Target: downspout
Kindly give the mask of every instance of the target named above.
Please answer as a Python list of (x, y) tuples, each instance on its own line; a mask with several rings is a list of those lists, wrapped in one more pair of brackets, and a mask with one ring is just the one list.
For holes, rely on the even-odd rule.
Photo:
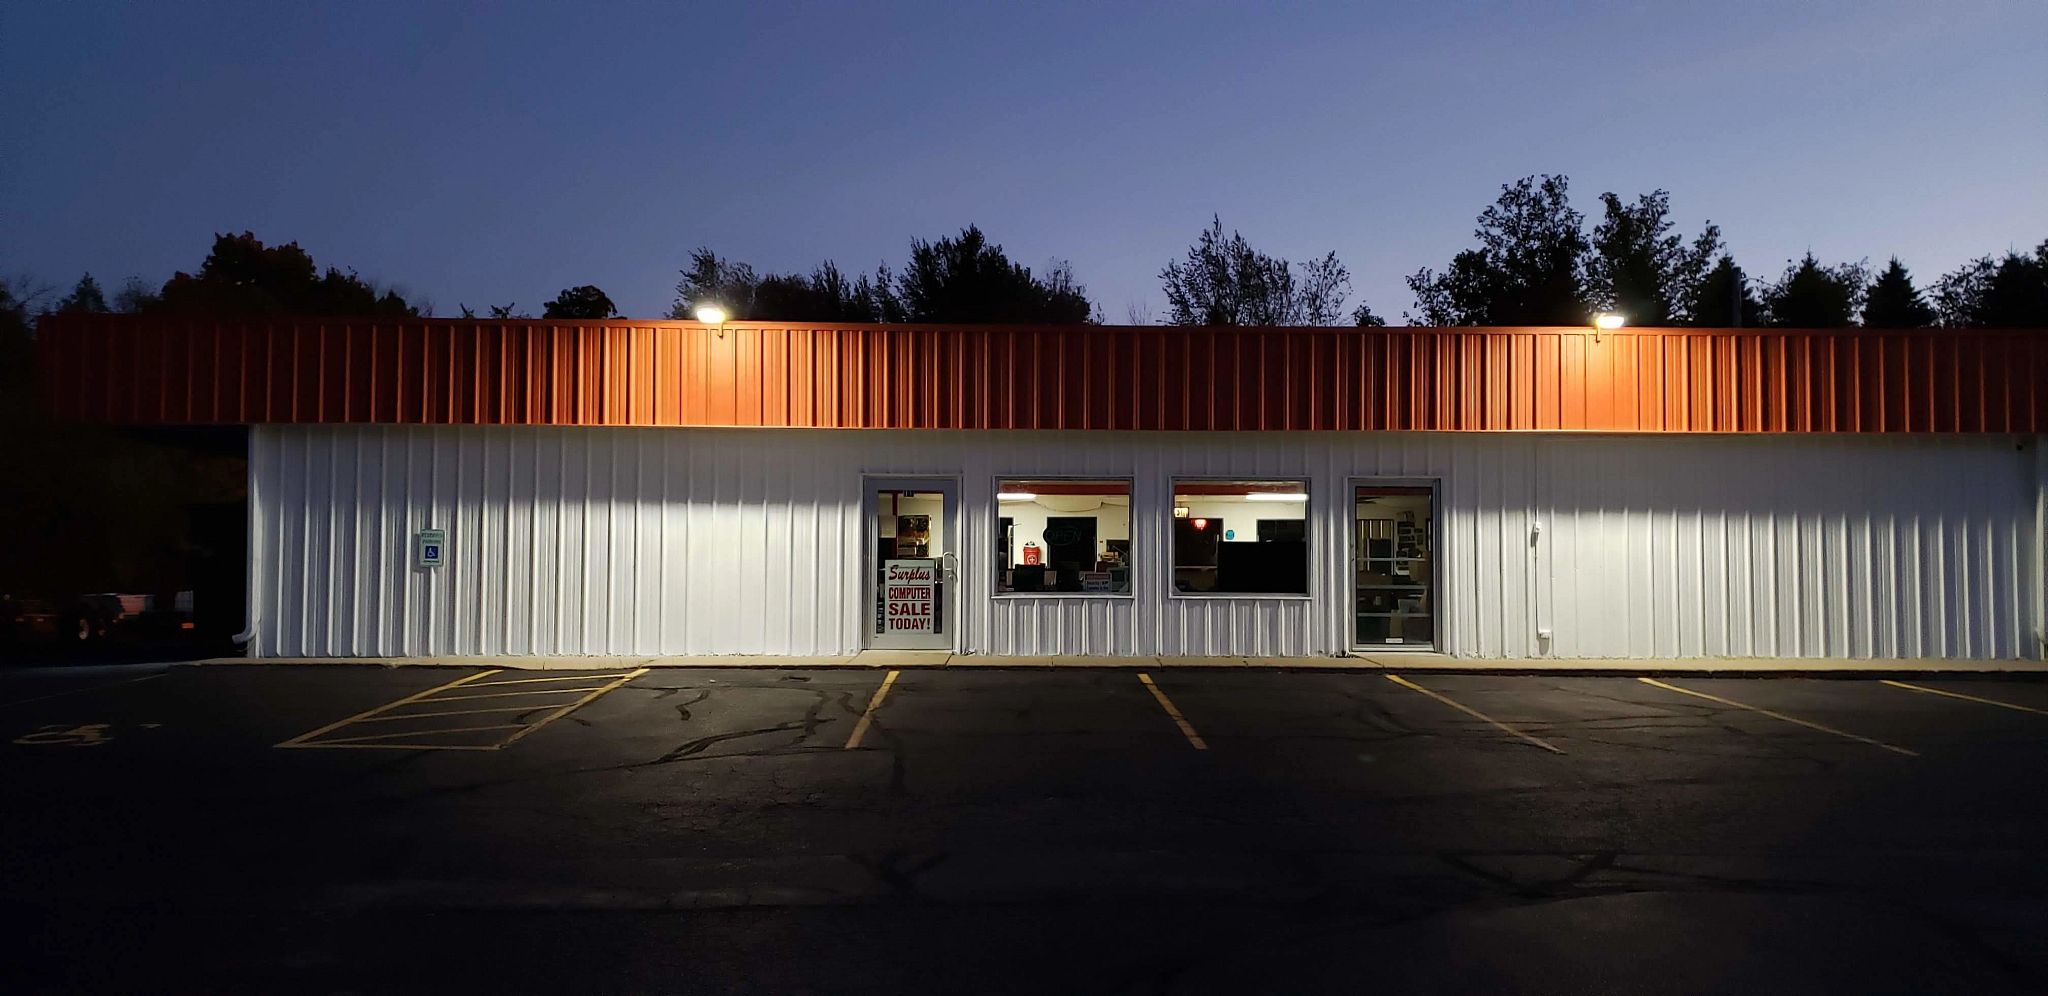
[(2034, 510), (2031, 548), (2029, 552), (2033, 632), (2032, 657), (2037, 660), (2048, 660), (2048, 435), (2035, 435), (2031, 441), (2035, 453)]
[(256, 435), (260, 430), (260, 426), (250, 425), (245, 460), (246, 486), (245, 603), (245, 628), (230, 638), (235, 646), (244, 648), (247, 656), (255, 656), (251, 645), (258, 627), (256, 604), (256, 571), (258, 535), (257, 522), (259, 507), (255, 454), (257, 450)]

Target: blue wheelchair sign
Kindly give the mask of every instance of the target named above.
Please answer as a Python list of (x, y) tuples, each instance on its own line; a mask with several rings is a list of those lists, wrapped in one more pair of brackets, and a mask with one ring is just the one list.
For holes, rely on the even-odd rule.
[(446, 542), (445, 531), (437, 529), (428, 529), (418, 532), (416, 542), (416, 566), (422, 568), (432, 568), (441, 566), (443, 562)]

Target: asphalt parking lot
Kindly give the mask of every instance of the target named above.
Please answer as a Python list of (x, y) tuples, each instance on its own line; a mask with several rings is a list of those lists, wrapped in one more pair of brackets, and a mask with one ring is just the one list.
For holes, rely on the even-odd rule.
[(1752, 679), (1426, 675), (1302, 671), (616, 669), (585, 674), (482, 667), (119, 667), (0, 671), (0, 748), (8, 774), (0, 891), (17, 943), (7, 990), (416, 991), (459, 989), (709, 992), (2041, 992), (2048, 981), (2048, 683), (2023, 679)]

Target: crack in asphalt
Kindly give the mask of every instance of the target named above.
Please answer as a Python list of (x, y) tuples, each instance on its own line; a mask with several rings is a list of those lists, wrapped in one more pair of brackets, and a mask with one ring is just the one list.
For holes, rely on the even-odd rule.
[(1736, 893), (1755, 893), (1778, 892), (1797, 894), (1817, 894), (1835, 891), (1840, 887), (1820, 880), (1749, 878), (1652, 868), (1627, 863), (1618, 858), (1609, 864), (1608, 872), (1641, 876), (1656, 879), (1686, 882), (1708, 887), (1701, 891), (1722, 891)]
[[(1439, 861), (1460, 872), (1500, 888), (1508, 893), (1525, 898), (1553, 898), (1557, 892), (1556, 884), (1581, 882), (1589, 872), (1583, 866), (1557, 883), (1547, 883), (1541, 882), (1523, 883), (1509, 875), (1486, 868), (1474, 862), (1464, 855), (1450, 852), (1440, 852), (1437, 856)], [(1608, 854), (1607, 863), (1611, 864), (1614, 855)]]
[[(804, 689), (812, 700), (798, 720), (700, 736), (687, 740), (652, 759), (622, 766), (626, 768), (649, 767), (695, 759), (779, 756), (818, 749), (818, 745), (810, 742), (825, 725), (837, 722), (837, 717), (825, 715), (826, 708), (835, 705), (847, 716), (859, 715), (850, 690)], [(721, 743), (770, 735), (793, 731), (795, 736), (776, 746), (725, 754), (705, 754), (709, 748)], [(713, 695), (715, 690), (701, 689), (691, 698), (673, 705), (678, 723), (687, 724), (695, 718), (691, 707), (706, 703)]]
[(689, 707), (702, 703), (707, 700), (712, 692), (708, 690), (703, 690), (698, 692), (696, 696), (673, 706), (680, 722), (687, 722), (693, 717)]
[[(785, 731), (805, 729), (806, 724), (802, 722), (788, 722), (758, 728), (707, 735), (689, 740), (653, 759), (634, 764), (629, 767), (649, 767), (691, 759), (715, 744)], [(735, 755), (715, 755), (719, 757), (750, 756), (751, 752)]]

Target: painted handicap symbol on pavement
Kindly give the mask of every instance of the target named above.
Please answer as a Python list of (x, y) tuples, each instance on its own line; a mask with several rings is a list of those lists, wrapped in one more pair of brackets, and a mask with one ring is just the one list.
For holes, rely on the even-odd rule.
[(63, 724), (50, 724), (42, 727), (35, 732), (17, 738), (12, 742), (19, 745), (57, 745), (78, 747), (99, 745), (112, 740), (107, 732), (111, 724), (85, 724), (74, 726)]

